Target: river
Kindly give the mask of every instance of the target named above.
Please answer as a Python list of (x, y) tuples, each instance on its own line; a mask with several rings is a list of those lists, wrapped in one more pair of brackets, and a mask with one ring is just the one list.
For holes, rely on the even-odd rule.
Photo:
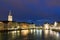
[(39, 30), (36, 29), (32, 30), (26, 30), (14, 31), (2, 32), (0, 32), (0, 40), (60, 40), (60, 33), (58, 32), (57, 32), (50, 30)]

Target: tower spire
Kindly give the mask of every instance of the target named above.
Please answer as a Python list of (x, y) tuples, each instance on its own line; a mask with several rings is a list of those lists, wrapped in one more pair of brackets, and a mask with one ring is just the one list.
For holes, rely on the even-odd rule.
[(9, 15), (11, 15), (11, 10), (9, 10)]

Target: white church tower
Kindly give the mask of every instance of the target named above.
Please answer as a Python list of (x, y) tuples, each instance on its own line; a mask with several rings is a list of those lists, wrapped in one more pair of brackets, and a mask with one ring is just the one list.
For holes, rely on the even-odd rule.
[(8, 17), (8, 21), (12, 21), (13, 19), (12, 18), (11, 11), (10, 9)]
[(57, 23), (55, 20), (54, 27), (56, 27), (58, 23)]

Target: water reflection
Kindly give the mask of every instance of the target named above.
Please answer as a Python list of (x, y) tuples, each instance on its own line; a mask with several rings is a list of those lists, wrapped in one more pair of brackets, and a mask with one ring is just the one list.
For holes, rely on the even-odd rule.
[(8, 36), (9, 34), (12, 38), (16, 38), (15, 37), (20, 35), (20, 31), (10, 31), (12, 32), (8, 32)]
[(50, 30), (40, 30), (36, 29), (32, 29), (30, 30), (24, 30), (14, 31), (4, 32), (0, 32), (0, 40), (60, 40), (60, 33), (58, 32), (57, 32)]
[(49, 30), (44, 30), (45, 37), (46, 36), (48, 36)]
[(30, 30), (21, 30), (21, 35), (26, 36), (28, 35), (29, 31)]

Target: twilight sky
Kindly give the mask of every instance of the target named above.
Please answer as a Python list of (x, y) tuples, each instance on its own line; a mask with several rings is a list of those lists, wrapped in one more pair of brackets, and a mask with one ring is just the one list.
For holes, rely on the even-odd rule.
[(13, 20), (18, 21), (24, 21), (31, 22), (32, 21), (37, 23), (41, 23), (47, 21), (49, 22), (54, 21), (60, 21), (60, 0), (0, 0), (0, 20), (7, 20), (7, 18), (9, 10), (13, 11), (12, 12), (13, 18)]

